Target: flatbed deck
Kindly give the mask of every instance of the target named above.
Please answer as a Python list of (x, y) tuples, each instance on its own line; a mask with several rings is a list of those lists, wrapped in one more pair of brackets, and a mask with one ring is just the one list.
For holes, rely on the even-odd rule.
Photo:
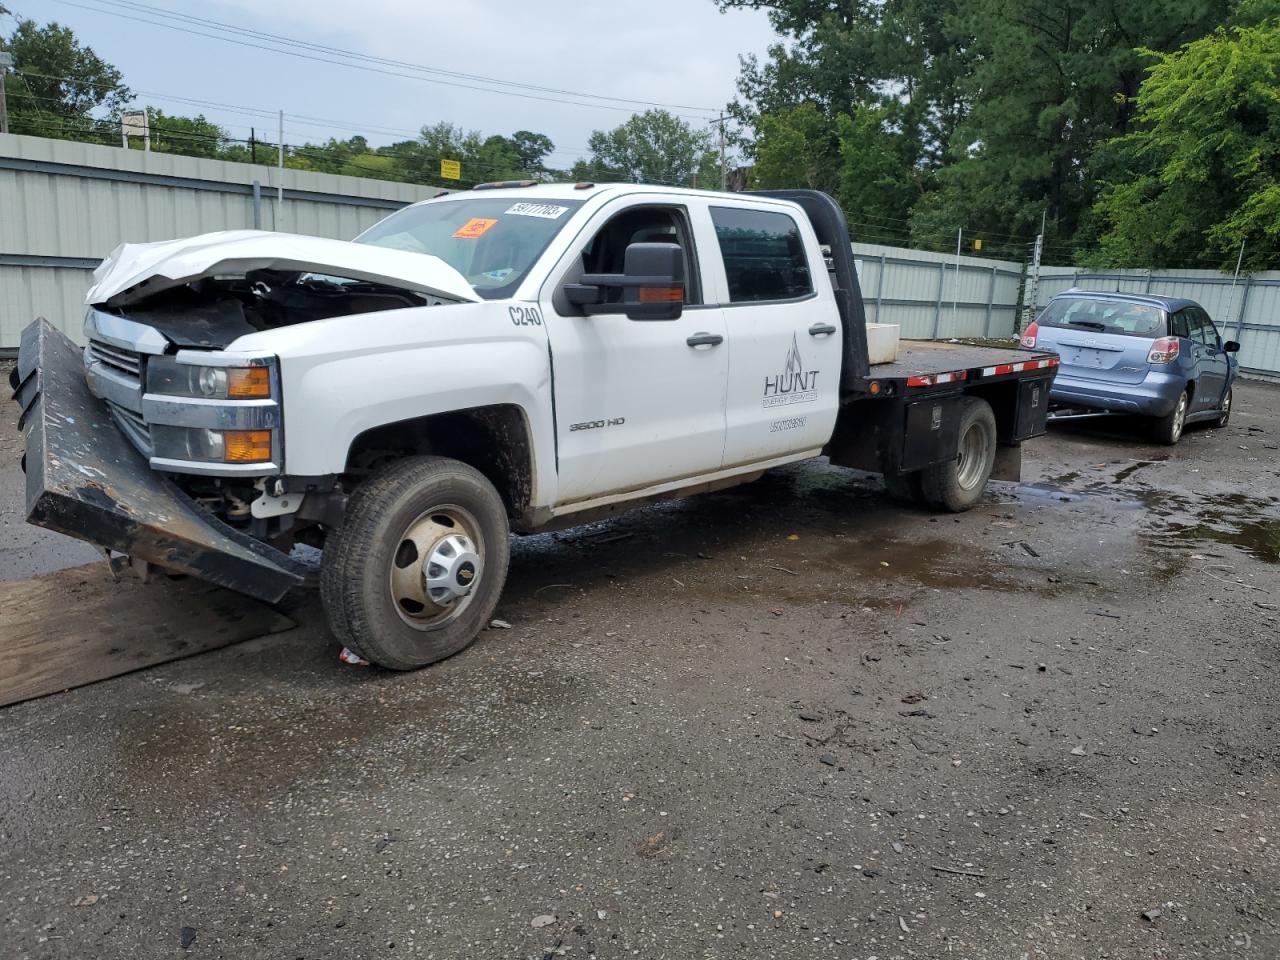
[(900, 343), (897, 361), (870, 366), (869, 380), (893, 380), (959, 371), (979, 371), (1000, 365), (1047, 359), (1055, 355), (1051, 353), (930, 341), (905, 340)]

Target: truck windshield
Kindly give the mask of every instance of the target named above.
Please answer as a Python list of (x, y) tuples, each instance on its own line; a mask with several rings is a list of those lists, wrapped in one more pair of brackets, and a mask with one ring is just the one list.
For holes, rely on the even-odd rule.
[(1118, 300), (1113, 301), (1097, 298), (1084, 298), (1062, 297), (1052, 301), (1037, 319), (1037, 324), (1042, 327), (1054, 327), (1149, 338), (1165, 336), (1166, 327), (1164, 313), (1158, 306)]
[(357, 242), (434, 255), (459, 271), (483, 298), (492, 300), (510, 296), (554, 237), (584, 201), (567, 199), (518, 201), (511, 198), (482, 198), (469, 195), (462, 199), (447, 199), (408, 207), (384, 219), (356, 238)]

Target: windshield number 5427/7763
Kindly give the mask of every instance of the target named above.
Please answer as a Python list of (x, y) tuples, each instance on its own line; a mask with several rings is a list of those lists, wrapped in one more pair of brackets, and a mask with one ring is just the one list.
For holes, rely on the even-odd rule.
[(539, 309), (534, 306), (524, 306), (514, 305), (509, 307), (509, 314), (513, 325), (520, 326), (542, 325), (543, 321)]

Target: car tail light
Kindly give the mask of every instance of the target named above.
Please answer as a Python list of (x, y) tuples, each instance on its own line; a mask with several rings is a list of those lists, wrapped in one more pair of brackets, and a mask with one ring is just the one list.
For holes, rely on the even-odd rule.
[(1035, 349), (1038, 333), (1038, 323), (1033, 321), (1024, 332), (1021, 337), (1021, 346), (1030, 349)]
[(1178, 358), (1180, 351), (1180, 339), (1176, 337), (1164, 337), (1153, 341), (1148, 357), (1148, 363), (1159, 364), (1168, 363)]

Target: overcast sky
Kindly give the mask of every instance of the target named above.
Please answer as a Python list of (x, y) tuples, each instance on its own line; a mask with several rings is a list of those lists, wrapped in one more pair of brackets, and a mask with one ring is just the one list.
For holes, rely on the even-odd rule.
[[(298, 39), (463, 74), (479, 75), (558, 89), (683, 106), (673, 111), (695, 118), (709, 115), (734, 96), (739, 53), (762, 53), (774, 37), (764, 13), (752, 11), (719, 12), (713, 0), (544, 0), (532, 3), (497, 0), (356, 0), (145, 0), (152, 6)], [(558, 148), (550, 163), (566, 166), (584, 152), (591, 130), (616, 126), (642, 105), (578, 106), (460, 88), (311, 61), (163, 28), (157, 15), (137, 8), (110, 7), (137, 20), (108, 14), (105, 0), (4, 0), (16, 14), (43, 22), (56, 18), (121, 70), (140, 101), (172, 113), (203, 113), (237, 137), (247, 137), (251, 125), (274, 139), (275, 120), (161, 97), (181, 97), (334, 121), (330, 127), (287, 117), (285, 140), (290, 143), (363, 133), (375, 144), (407, 138), (423, 125), (444, 120), (489, 134), (528, 129), (549, 134)], [(7, 33), (14, 23), (6, 18), (0, 26)]]

